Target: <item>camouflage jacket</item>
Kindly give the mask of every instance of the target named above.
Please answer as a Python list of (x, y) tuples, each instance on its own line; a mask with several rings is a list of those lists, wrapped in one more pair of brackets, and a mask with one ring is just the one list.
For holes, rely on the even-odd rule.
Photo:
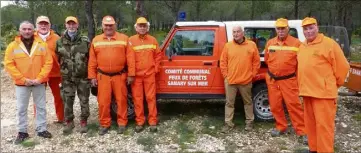
[(75, 40), (71, 40), (70, 36), (69, 36), (66, 31), (63, 36), (56, 42), (56, 47), (55, 52), (58, 57), (58, 61), (59, 61), (62, 78), (87, 78), (88, 72), (89, 47), (90, 43), (88, 38), (85, 36), (81, 36), (79, 30), (73, 39)]

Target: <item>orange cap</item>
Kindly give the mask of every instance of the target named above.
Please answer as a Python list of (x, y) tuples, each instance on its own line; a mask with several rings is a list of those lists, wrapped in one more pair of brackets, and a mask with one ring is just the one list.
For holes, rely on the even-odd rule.
[(317, 26), (317, 20), (315, 18), (309, 17), (307, 17), (303, 19), (302, 22), (302, 26), (304, 26), (312, 24), (316, 24)]
[(280, 18), (276, 20), (275, 26), (278, 27), (288, 27), (288, 20), (283, 18)]
[(36, 21), (37, 24), (41, 22), (46, 22), (50, 24), (50, 21), (48, 17), (46, 16), (39, 16)]
[(115, 21), (113, 17), (108, 15), (106, 16), (104, 16), (102, 22), (102, 24), (115, 24)]
[(149, 22), (145, 19), (147, 18), (142, 17), (139, 17), (136, 22), (136, 24), (145, 24)]
[(78, 21), (76, 17), (72, 16), (68, 16), (65, 20), (65, 24), (66, 23), (70, 21), (72, 21), (78, 24)]

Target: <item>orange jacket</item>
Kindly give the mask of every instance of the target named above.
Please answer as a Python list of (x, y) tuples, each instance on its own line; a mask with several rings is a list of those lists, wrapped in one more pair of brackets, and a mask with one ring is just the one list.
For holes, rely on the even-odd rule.
[(153, 73), (158, 73), (159, 71), (159, 64), (162, 56), (162, 52), (160, 51), (159, 46), (157, 41), (153, 36), (149, 35), (145, 35), (145, 37), (144, 38), (140, 38), (139, 34), (129, 37), (128, 50), (135, 53), (135, 75), (138, 76), (142, 76), (149, 75)]
[[(53, 64), (52, 69), (49, 75), (49, 77), (61, 77), (60, 70), (60, 64), (59, 66), (57, 55), (55, 53), (56, 42), (60, 37), (52, 30), (50, 30), (50, 33), (46, 40), (47, 45), (50, 51), (53, 58)], [(36, 37), (34, 38), (39, 40), (37, 41), (43, 41), (41, 37), (39, 36), (38, 32), (35, 32), (34, 36)]]
[(285, 76), (289, 75), (293, 73), (297, 73), (297, 52), (299, 51), (299, 47), (301, 43), (298, 39), (295, 38), (290, 35), (288, 35), (284, 41), (279, 40), (278, 37), (273, 38), (268, 41), (265, 48), (265, 62), (268, 66), (269, 71), (273, 74), (277, 76)]
[(21, 36), (17, 36), (14, 41), (9, 44), (5, 52), (4, 65), (6, 70), (11, 76), (13, 80), (16, 85), (25, 85), (25, 79), (32, 79), (30, 80), (38, 79), (41, 83), (46, 82), (49, 74), (52, 68), (53, 60), (50, 52), (47, 47), (47, 44), (34, 38), (34, 40), (31, 51), (29, 56), (27, 49), (21, 40)]
[(316, 98), (336, 98), (338, 93), (337, 88), (343, 85), (347, 74), (350, 68), (349, 64), (344, 55), (338, 43), (332, 39), (323, 35), (319, 33), (315, 40), (311, 42), (306, 42), (301, 45), (300, 48), (297, 59), (298, 59), (298, 80), (300, 96), (308, 96)]
[(94, 38), (91, 44), (90, 48), (88, 68), (88, 79), (95, 79), (97, 75), (97, 70), (98, 68), (103, 71), (109, 73), (114, 73), (119, 72), (127, 66), (128, 68), (128, 76), (135, 76), (134, 67), (134, 53), (130, 52), (127, 48), (128, 36), (117, 32), (116, 31), (115, 35), (108, 39), (104, 34), (98, 35)]
[(233, 41), (226, 43), (223, 49), (220, 60), (220, 66), (223, 77), (227, 80), (229, 84), (247, 84), (252, 82), (252, 78), (257, 74), (260, 68), (260, 58), (256, 44), (253, 42), (246, 39), (243, 43), (239, 44)]

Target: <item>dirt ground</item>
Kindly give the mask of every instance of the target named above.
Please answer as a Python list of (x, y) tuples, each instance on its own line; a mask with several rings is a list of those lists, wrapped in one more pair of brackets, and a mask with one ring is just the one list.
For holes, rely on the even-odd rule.
[[(220, 130), (223, 125), (224, 113), (224, 103), (221, 101), (209, 101), (205, 102), (184, 100), (180, 101), (161, 100), (158, 105), (159, 111), (159, 131), (156, 133), (150, 133), (148, 127), (141, 133), (134, 133), (135, 124), (133, 119), (129, 121), (129, 125), (124, 135), (117, 135), (115, 129), (113, 125), (109, 135), (98, 136), (98, 108), (95, 96), (90, 96), (90, 105), (91, 115), (89, 119), (89, 131), (85, 134), (81, 134), (77, 131), (79, 128), (79, 122), (80, 108), (78, 99), (75, 104), (76, 126), (75, 131), (69, 135), (63, 135), (62, 130), (63, 126), (52, 122), (56, 119), (54, 108), (53, 99), (48, 88), (47, 93), (47, 107), (48, 129), (55, 136), (51, 139), (45, 139), (37, 137), (34, 130), (33, 104), (31, 102), (28, 109), (29, 125), (29, 133), (32, 138), (19, 145), (14, 145), (13, 142), (17, 134), (16, 127), (16, 110), (14, 88), (11, 80), (7, 74), (2, 69), (1, 74), (1, 148), (2, 152), (300, 152), (306, 150), (307, 146), (300, 143), (298, 138), (293, 132), (276, 138), (271, 137), (269, 132), (273, 127), (275, 123), (261, 122), (255, 123), (255, 129), (249, 132), (244, 132), (244, 117), (240, 109), (236, 108), (235, 120), (236, 126), (235, 130), (227, 134), (221, 134)], [(361, 97), (339, 97), (336, 123), (335, 152), (361, 152)]]

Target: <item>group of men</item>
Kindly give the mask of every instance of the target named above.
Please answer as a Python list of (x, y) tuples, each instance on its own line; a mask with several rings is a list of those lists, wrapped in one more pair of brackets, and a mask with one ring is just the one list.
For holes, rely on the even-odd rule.
[[(81, 134), (87, 132), (87, 120), (90, 114), (89, 109), (89, 95), (91, 86), (98, 86), (98, 100), (100, 129), (98, 134), (103, 135), (107, 133), (111, 124), (110, 110), (111, 98), (115, 97), (118, 108), (117, 112), (118, 134), (124, 133), (127, 123), (127, 85), (131, 85), (136, 117), (136, 124), (135, 131), (139, 132), (144, 129), (145, 119), (143, 102), (144, 90), (149, 112), (148, 120), (150, 131), (157, 132), (157, 118), (155, 76), (159, 71), (159, 64), (162, 55), (156, 39), (149, 34), (149, 22), (143, 17), (138, 18), (134, 26), (137, 34), (130, 37), (116, 31), (116, 22), (112, 16), (105, 16), (102, 21), (103, 34), (96, 36), (91, 43), (86, 36), (82, 36), (78, 29), (79, 23), (76, 17), (70, 16), (65, 19), (66, 30), (60, 38), (50, 28), (50, 19), (45, 16), (39, 16), (36, 22), (37, 30), (34, 34), (34, 25), (27, 21), (21, 23), (19, 29), (20, 35), (8, 46), (5, 54), (4, 65), (16, 84), (18, 127), (17, 143), (24, 141), (29, 136), (27, 132), (27, 109), (31, 92), (34, 100), (36, 130), (39, 137), (52, 138), (46, 127), (46, 106), (45, 93), (46, 83), (50, 86), (53, 94), (58, 123), (66, 123), (63, 133), (70, 133), (75, 128), (73, 109), (74, 99), (77, 92), (81, 106), (80, 127)], [(271, 136), (279, 136), (287, 132), (287, 121), (284, 114), (283, 103), (285, 103), (297, 135), (301, 136), (308, 145), (311, 151), (324, 152), (332, 152), (334, 140), (334, 122), (336, 110), (337, 88), (343, 85), (346, 76), (349, 69), (349, 65), (339, 45), (333, 40), (319, 33), (316, 19), (307, 17), (302, 22), (303, 31), (306, 39), (303, 43), (288, 34), (289, 28), (287, 19), (279, 18), (275, 25), (277, 36), (267, 42), (265, 49), (265, 62), (268, 66), (266, 79), (271, 110), (276, 122), (276, 127), (271, 132)], [(243, 99), (246, 119), (245, 130), (252, 130), (254, 119), (252, 97), (252, 80), (257, 74), (260, 68), (260, 57), (257, 46), (254, 42), (245, 39), (242, 27), (236, 25), (233, 29), (233, 40), (225, 44), (220, 60), (220, 66), (222, 74), (225, 79), (226, 102), (225, 109), (225, 125), (221, 132), (227, 132), (234, 128), (233, 118), (235, 98), (239, 89)], [(303, 107), (299, 98), (303, 97)]]
[(152, 133), (157, 131), (157, 119), (155, 74), (159, 72), (159, 66), (161, 54), (157, 40), (152, 36), (148, 34), (150, 23), (143, 17), (138, 18), (134, 26), (137, 34), (130, 37), (116, 31), (117, 26), (116, 22), (112, 16), (105, 16), (102, 21), (103, 34), (98, 35), (90, 42), (87, 36), (83, 36), (78, 29), (79, 23), (76, 17), (70, 16), (65, 19), (65, 32), (60, 36), (50, 29), (51, 23), (47, 16), (39, 16), (36, 21), (36, 31), (32, 22), (24, 21), (19, 25), (19, 34), (8, 46), (5, 52), (4, 63), (5, 68), (12, 78), (15, 85), (17, 112), (18, 124), (17, 122), (18, 133), (15, 143), (20, 143), (30, 137), (27, 131), (28, 121), (27, 111), (30, 95), (33, 94), (36, 130), (38, 136), (51, 139), (52, 135), (47, 129), (46, 106), (46, 86), (50, 87), (53, 95), (57, 119), (56, 123), (64, 124), (63, 133), (71, 133), (75, 127), (74, 120), (73, 106), (76, 92), (79, 98), (81, 109), (79, 133), (87, 133), (87, 121), (90, 114), (89, 107), (89, 99), (91, 86), (99, 87), (98, 94), (99, 118), (100, 125), (99, 136), (107, 133), (111, 124), (110, 112), (111, 96), (115, 97), (118, 108), (117, 113), (118, 133), (122, 134), (126, 129), (127, 121), (127, 85), (131, 85), (136, 116), (136, 123), (135, 132), (141, 132), (145, 127), (145, 121), (143, 101), (144, 90), (149, 112), (148, 122)]
[[(277, 35), (266, 43), (264, 60), (268, 67), (266, 78), (270, 108), (275, 120), (276, 128), (271, 130), (271, 136), (279, 136), (288, 132), (288, 127), (284, 109), (284, 102), (289, 113), (291, 121), (297, 135), (301, 137), (304, 143), (308, 144), (310, 152), (334, 152), (334, 140), (335, 118), (337, 106), (337, 92), (338, 87), (342, 86), (350, 67), (338, 43), (319, 32), (316, 18), (305, 17), (302, 21), (303, 33), (307, 41), (301, 42), (289, 34), (289, 29), (288, 20), (280, 17), (275, 23), (275, 27)], [(239, 89), (244, 103), (246, 122), (245, 130), (250, 130), (254, 119), (251, 95), (252, 83), (252, 79), (257, 73), (260, 67), (260, 57), (255, 43), (245, 39), (242, 27), (237, 26), (233, 28), (233, 40), (227, 43), (224, 47), (220, 60), (220, 65), (222, 74), (225, 79), (226, 102), (225, 109), (225, 125), (222, 129), (222, 132), (227, 132), (233, 129), (234, 125), (233, 122), (235, 97)], [(302, 97), (302, 103), (299, 97)]]

